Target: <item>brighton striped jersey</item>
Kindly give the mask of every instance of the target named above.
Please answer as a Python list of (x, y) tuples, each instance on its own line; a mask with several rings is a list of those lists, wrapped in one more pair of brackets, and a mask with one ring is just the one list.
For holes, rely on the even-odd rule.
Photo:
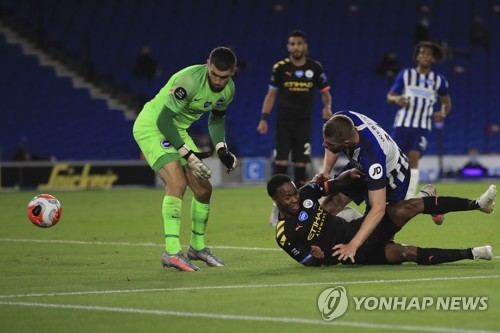
[(375, 121), (364, 115), (353, 111), (341, 111), (334, 114), (337, 115), (344, 115), (350, 118), (353, 122), (359, 135), (359, 142), (355, 148), (344, 151), (344, 153), (349, 160), (351, 165), (360, 169), (364, 172), (369, 190), (378, 190), (387, 187), (387, 202), (398, 201), (403, 199), (406, 192), (401, 195), (395, 191), (394, 195), (398, 197), (391, 198), (391, 190), (395, 190), (398, 188), (407, 188), (410, 178), (408, 158), (401, 151), (397, 145), (393, 140)]
[(401, 71), (396, 78), (390, 90), (395, 93), (402, 96), (407, 97), (409, 101), (408, 105), (398, 110), (395, 118), (394, 127), (407, 127), (431, 130), (432, 126), (431, 118), (433, 111), (433, 106), (437, 100), (437, 96), (444, 96), (448, 95), (448, 83), (445, 77), (438, 73), (431, 71), (427, 74), (419, 74), (415, 68), (408, 68)]

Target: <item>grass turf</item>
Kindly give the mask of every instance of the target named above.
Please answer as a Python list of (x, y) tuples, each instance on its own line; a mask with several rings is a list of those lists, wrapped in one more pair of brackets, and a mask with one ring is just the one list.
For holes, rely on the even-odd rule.
[[(155, 332), (164, 331), (223, 332), (332, 331), (332, 324), (343, 332), (407, 331), (412, 332), (457, 332), (471, 330), (500, 330), (497, 318), (500, 307), (500, 277), (497, 258), (491, 261), (463, 261), (435, 266), (420, 266), (410, 263), (397, 266), (345, 266), (318, 268), (304, 268), (276, 248), (273, 228), (266, 223), (272, 205), (263, 188), (222, 188), (214, 190), (206, 242), (229, 266), (225, 268), (210, 268), (203, 265), (198, 273), (186, 273), (160, 267), (163, 238), (161, 215), (162, 190), (129, 190), (66, 192), (52, 192), (63, 204), (63, 217), (57, 226), (43, 230), (30, 224), (26, 216), (26, 205), (36, 192), (0, 193), (1, 230), (0, 237), (0, 325), (7, 332)], [(436, 227), (428, 216), (420, 216), (411, 221), (396, 237), (397, 242), (428, 247), (463, 248), (488, 244), (500, 250), (498, 217), (477, 212), (447, 213), (445, 224)], [(488, 309), (481, 311), (443, 311), (430, 307), (425, 310), (356, 310), (352, 300), (345, 315), (330, 322), (323, 321), (317, 307), (317, 297), (324, 289), (344, 285), (351, 300), (353, 296), (439, 297), (462, 296), (488, 297)], [(439, 194), (476, 198), (488, 187), (486, 183), (438, 183)], [(188, 205), (184, 204), (181, 241), (185, 249), (189, 240), (190, 227)], [(185, 203), (191, 198), (187, 192)]]

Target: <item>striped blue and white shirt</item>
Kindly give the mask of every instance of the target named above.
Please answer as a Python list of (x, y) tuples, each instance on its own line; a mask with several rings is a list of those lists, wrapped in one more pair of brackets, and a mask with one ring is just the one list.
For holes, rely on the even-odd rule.
[(406, 190), (401, 193), (393, 193), (398, 197), (392, 198), (390, 192), (399, 188), (407, 188), (410, 179), (409, 164), (406, 156), (403, 154), (398, 146), (386, 131), (372, 119), (362, 114), (351, 111), (342, 111), (334, 113), (347, 116), (352, 120), (359, 134), (359, 143), (354, 149), (344, 152), (351, 164), (361, 169), (365, 174), (369, 190), (376, 190), (385, 187), (389, 190), (387, 194), (388, 202), (403, 200)]
[(437, 96), (444, 96), (448, 95), (448, 83), (445, 77), (441, 74), (431, 71), (427, 74), (419, 74), (415, 68), (408, 68), (402, 70), (396, 78), (390, 90), (397, 94), (408, 98), (410, 104), (398, 110), (395, 118), (394, 127), (402, 127), (426, 129), (430, 131), (432, 128), (432, 121), (433, 107), (437, 100)]

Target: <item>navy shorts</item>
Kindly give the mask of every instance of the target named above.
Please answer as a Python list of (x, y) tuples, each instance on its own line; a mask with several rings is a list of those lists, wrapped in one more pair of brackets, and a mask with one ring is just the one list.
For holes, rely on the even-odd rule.
[(410, 151), (419, 151), (422, 157), (427, 147), (428, 138), (430, 131), (426, 129), (417, 128), (399, 127), (395, 127), (393, 131), (392, 138), (398, 145), (403, 153), (408, 156)]

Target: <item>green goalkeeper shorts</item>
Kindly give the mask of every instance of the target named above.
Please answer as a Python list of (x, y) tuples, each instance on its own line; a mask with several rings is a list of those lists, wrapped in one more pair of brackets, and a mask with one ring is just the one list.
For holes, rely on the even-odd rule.
[[(172, 146), (170, 142), (166, 140), (164, 136), (157, 127), (150, 124), (141, 124), (141, 122), (136, 121), (133, 128), (133, 135), (151, 168), (157, 173), (163, 166), (176, 161), (180, 161), (183, 167), (186, 165), (186, 161), (178, 153), (177, 149)], [(185, 130), (179, 130), (179, 133), (182, 139), (193, 151), (198, 152), (198, 149), (189, 135)]]

